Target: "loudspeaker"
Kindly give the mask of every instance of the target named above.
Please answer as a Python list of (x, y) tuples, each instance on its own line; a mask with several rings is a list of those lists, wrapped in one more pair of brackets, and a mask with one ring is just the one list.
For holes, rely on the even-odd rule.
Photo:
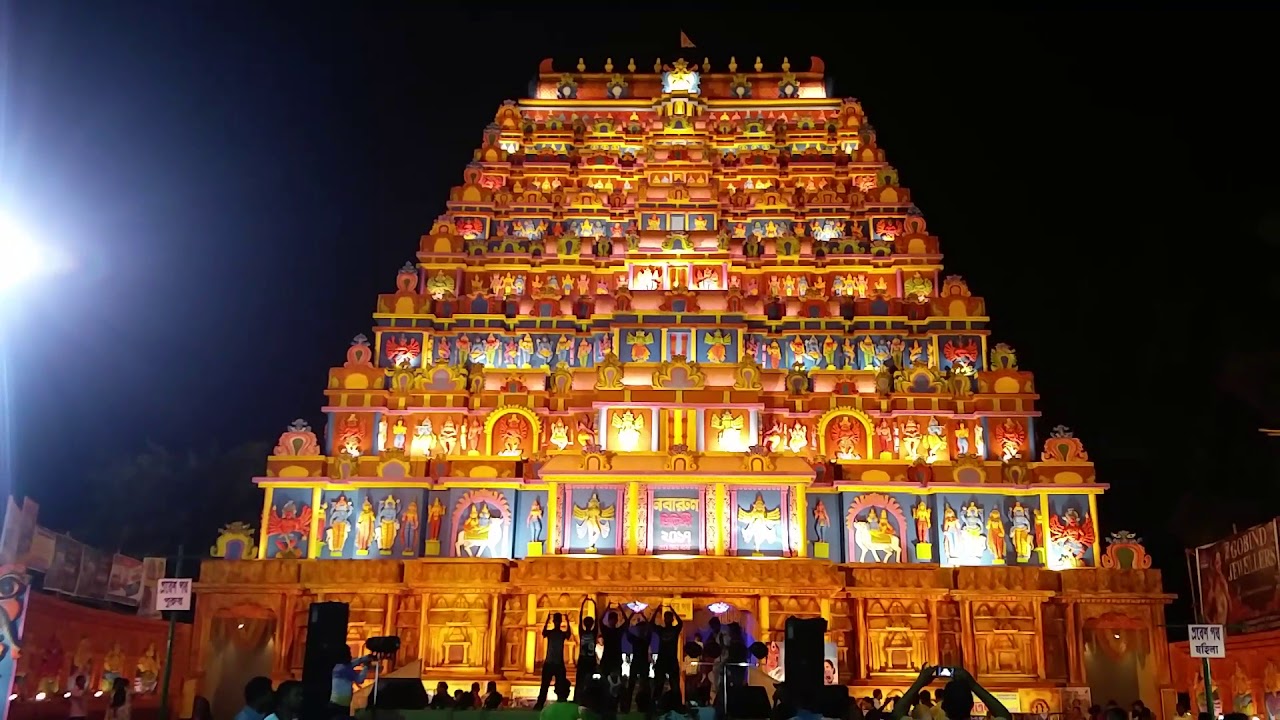
[(301, 717), (326, 717), (332, 688), (332, 677), (334, 666), (344, 660), (348, 651), (347, 638), (349, 607), (347, 603), (325, 602), (310, 605), (305, 648), (302, 680), (303, 686), (303, 703)]
[(819, 713), (825, 718), (843, 718), (848, 717), (848, 711), (850, 703), (849, 688), (844, 685), (824, 685), (818, 695), (818, 702), (817, 707), (811, 709), (815, 712)]
[(771, 707), (766, 689), (760, 686), (743, 686), (727, 690), (728, 716), (734, 718), (766, 718), (770, 716)]
[(372, 704), (376, 709), (405, 710), (425, 710), (429, 703), (428, 695), (421, 680), (417, 678), (382, 678), (377, 683), (376, 694), (377, 702)]
[(793, 697), (798, 697), (797, 693), (803, 693), (810, 698), (817, 695), (823, 685), (823, 673), (825, 634), (828, 622), (822, 618), (802, 618), (788, 617), (785, 622), (785, 644), (784, 667), (786, 684)]

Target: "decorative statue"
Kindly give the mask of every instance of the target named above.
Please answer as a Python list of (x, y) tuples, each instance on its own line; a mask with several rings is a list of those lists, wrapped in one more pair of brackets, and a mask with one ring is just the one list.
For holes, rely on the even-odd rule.
[(367, 554), (374, 541), (374, 536), (376, 517), (375, 508), (367, 496), (363, 502), (361, 509), (356, 521), (356, 532), (355, 541), (357, 554)]
[(1034, 548), (1033, 531), (1030, 515), (1024, 506), (1019, 501), (1015, 501), (1010, 511), (1010, 536), (1018, 563), (1024, 563), (1029, 560)]
[(539, 499), (535, 497), (529, 509), (527, 521), (531, 542), (542, 542), (544, 529), (543, 518), (543, 509)]
[(445, 513), (445, 509), (438, 496), (434, 496), (428, 508), (428, 541), (439, 541), (442, 519)]
[(502, 418), (501, 425), (499, 429), (499, 437), (501, 448), (498, 454), (502, 456), (519, 457), (524, 454), (524, 444), (529, 432), (527, 420), (523, 417), (510, 412)]
[(341, 493), (330, 505), (326, 525), (325, 540), (331, 554), (339, 554), (343, 552), (347, 540), (351, 532), (351, 525), (350, 518), (354, 510), (352, 502)]
[(405, 449), (408, 428), (403, 418), (397, 418), (395, 425), (391, 428), (392, 438), (392, 447), (397, 450), (402, 451)]
[(789, 438), (786, 447), (794, 453), (799, 453), (808, 447), (809, 443), (808, 438), (808, 428), (797, 419), (789, 430)]
[(962, 420), (957, 423), (954, 433), (958, 455), (965, 455), (969, 454), (969, 440), (970, 432), (966, 422)]
[(400, 529), (400, 500), (389, 494), (379, 505), (377, 516), (377, 533), (375, 539), (375, 544), (381, 554), (387, 555), (391, 553)]
[(445, 420), (439, 436), (439, 443), (443, 453), (447, 456), (453, 455), (458, 445), (458, 429), (452, 418)]
[(835, 441), (836, 457), (842, 460), (861, 460), (862, 458), (858, 448), (861, 441), (861, 430), (860, 423), (856, 423), (850, 415), (843, 415), (836, 424), (831, 437)]
[(930, 535), (932, 509), (922, 498), (912, 510), (912, 517), (915, 523), (917, 543), (928, 543)]
[(615, 413), (612, 420), (612, 427), (618, 431), (618, 437), (620, 448), (624, 450), (634, 450), (639, 449), (640, 436), (644, 426), (644, 417), (637, 415), (628, 409), (620, 413)]
[(734, 415), (728, 408), (721, 413), (712, 415), (711, 426), (717, 433), (718, 448), (723, 451), (737, 452), (745, 449), (742, 438), (742, 432), (744, 428), (744, 415)]
[(1050, 538), (1056, 546), (1057, 554), (1057, 565), (1073, 568), (1083, 566), (1084, 557), (1095, 541), (1095, 531), (1093, 521), (1087, 513), (1081, 521), (1079, 512), (1074, 508), (1068, 508), (1062, 516), (1053, 515), (1049, 517)]
[(588, 545), (585, 552), (593, 553), (597, 551), (597, 545), (600, 539), (608, 539), (610, 530), (610, 523), (615, 517), (616, 511), (613, 506), (602, 508), (598, 493), (593, 491), (585, 507), (573, 506), (573, 518), (578, 521), (577, 532), (579, 538), (585, 538)]
[(471, 504), (469, 515), (457, 535), (455, 546), (456, 557), (479, 557), (487, 549), (491, 558), (496, 556), (496, 548), (501, 543), (503, 536), (502, 518), (493, 514), (487, 501), (482, 500)]
[(411, 455), (430, 457), (436, 445), (436, 438), (431, 421), (429, 417), (424, 417), (421, 423), (415, 428), (414, 437), (411, 443), (410, 448)]
[(411, 500), (400, 520), (400, 526), (401, 542), (406, 554), (412, 554), (417, 547), (420, 524), (418, 504), (416, 500)]
[(161, 667), (157, 657), (156, 645), (153, 641), (148, 646), (142, 657), (137, 661), (137, 676), (140, 693), (149, 694), (156, 690)]
[(551, 424), (549, 430), (549, 443), (559, 450), (563, 451), (571, 442), (568, 436), (568, 428), (561, 418), (556, 418)]
[(738, 507), (737, 512), (737, 521), (743, 525), (741, 532), (744, 541), (753, 545), (755, 551), (760, 553), (761, 545), (778, 542), (778, 528), (781, 518), (781, 507), (768, 509), (761, 493), (758, 492), (749, 508)]
[(478, 454), (481, 450), (481, 438), (483, 430), (481, 423), (476, 418), (471, 418), (466, 424), (466, 430), (467, 446), (471, 454)]
[(826, 536), (831, 524), (827, 509), (824, 501), (819, 499), (815, 505), (813, 511), (815, 541), (821, 543), (827, 542)]
[(388, 431), (388, 424), (385, 418), (384, 418), (379, 421), (378, 428), (376, 449), (379, 453), (386, 449), (387, 445), (386, 446)]
[(993, 560), (998, 563), (1003, 562), (1005, 551), (1005, 528), (999, 507), (990, 510), (987, 522), (987, 545)]

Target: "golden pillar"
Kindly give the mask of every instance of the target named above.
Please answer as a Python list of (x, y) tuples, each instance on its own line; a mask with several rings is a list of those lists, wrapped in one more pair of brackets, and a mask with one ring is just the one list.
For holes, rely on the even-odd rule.
[(1038, 679), (1042, 681), (1046, 680), (1046, 664), (1044, 635), (1043, 616), (1043, 603), (1038, 600), (1033, 604), (1034, 612), (1034, 621), (1037, 632), (1033, 639), (1034, 645), (1036, 669)]
[(537, 597), (536, 593), (529, 593), (527, 597), (526, 620), (526, 637), (524, 659), (524, 670), (526, 674), (532, 674), (534, 669), (534, 661), (536, 649), (537, 635), (539, 631), (537, 614)]
[(1066, 631), (1065, 643), (1067, 650), (1068, 676), (1069, 684), (1076, 686), (1084, 684), (1084, 678), (1083, 663), (1080, 651), (1080, 644), (1082, 640), (1078, 628), (1077, 606), (1075, 602), (1069, 600), (1065, 605)]
[[(972, 602), (968, 599), (960, 599), (959, 608), (961, 624), (961, 632), (962, 656), (973, 671), (977, 671), (977, 657), (972, 616)], [(976, 678), (977, 673), (973, 672)]]
[(546, 554), (555, 554), (560, 544), (560, 537), (559, 517), (560, 510), (558, 506), (559, 492), (559, 484), (551, 481), (548, 485), (548, 494), (546, 506), (547, 530), (547, 543)]
[(323, 540), (320, 536), (319, 529), (324, 516), (324, 511), (321, 507), (323, 503), (323, 489), (318, 486), (313, 489), (312, 502), (312, 515), (309, 529), (308, 558), (319, 558)]
[(270, 511), (273, 505), (274, 488), (268, 487), (265, 492), (264, 502), (261, 517), (261, 521), (258, 546), (258, 560), (266, 559), (267, 555), (267, 548), (268, 528), (270, 515)]
[(431, 594), (428, 592), (423, 592), (420, 599), (419, 638), (418, 658), (421, 662), (424, 669), (431, 664), (430, 659), (427, 654), (428, 650), (428, 623), (431, 601)]
[(1089, 519), (1093, 524), (1093, 535), (1094, 539), (1092, 546), (1093, 561), (1092, 567), (1100, 567), (1100, 552), (1098, 540), (1099, 534), (1097, 499), (1097, 493), (1089, 494)]
[(725, 513), (729, 512), (728, 506), (728, 492), (725, 483), (716, 483), (713, 487), (713, 500), (715, 511), (712, 517), (715, 524), (715, 555), (721, 556), (725, 554), (727, 539), (724, 535), (725, 521)]
[(760, 635), (764, 642), (768, 642), (773, 640), (771, 626), (771, 622), (768, 595), (761, 595), (758, 599), (758, 613)]
[(831, 604), (831, 598), (824, 597), (819, 599), (820, 605), (820, 614), (823, 620), (826, 621), (829, 629), (832, 623)]
[(799, 546), (796, 550), (796, 557), (808, 557), (808, 542), (807, 537), (808, 523), (807, 500), (806, 488), (802, 485), (796, 485), (793, 489), (797, 511)]
[(492, 595), (489, 625), (488, 644), (488, 657), (485, 666), (487, 672), (494, 673), (498, 672), (498, 656), (499, 640), (501, 632), (501, 606), (503, 595), (498, 592)]
[(636, 480), (627, 483), (626, 494), (626, 533), (624, 537), (624, 553), (628, 555), (638, 555), (638, 544), (640, 540), (638, 536), (639, 524), (639, 502), (640, 484)]
[(857, 641), (857, 654), (858, 664), (856, 678), (865, 679), (869, 677), (869, 643), (866, 618), (866, 602), (864, 597), (854, 598), (855, 626)]
[(930, 598), (928, 605), (928, 626), (929, 636), (928, 663), (933, 666), (940, 665), (940, 653), (939, 649), (940, 629), (938, 618), (938, 612), (939, 602), (937, 598)]

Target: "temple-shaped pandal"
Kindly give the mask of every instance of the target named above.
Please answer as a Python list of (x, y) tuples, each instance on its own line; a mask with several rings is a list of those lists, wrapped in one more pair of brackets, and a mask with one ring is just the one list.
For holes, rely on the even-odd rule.
[(222, 544), (223, 556), (256, 546), (255, 558), (206, 562), (198, 584), (195, 670), (207, 695), (231, 679), (219, 659), (240, 617), (271, 620), (275, 676), (300, 673), (308, 604), (328, 599), (351, 603), (350, 642), (388, 633), (402, 637), (401, 665), (420, 660), (425, 681), (496, 680), (522, 694), (537, 682), (543, 650), (539, 631), (552, 611), (576, 617), (583, 600), (678, 608), (691, 634), (714, 614), (741, 622), (752, 639), (780, 640), (786, 617), (825, 617), (840, 680), (858, 693), (907, 685), (923, 663), (962, 665), (1021, 712), (1065, 710), (1090, 687), (1095, 701), (1136, 699), (1171, 708), (1161, 576), (1131, 533), (1104, 534), (1098, 523), (1099, 484), (1081, 441), (1063, 426), (1040, 429), (1034, 380), (1009, 345), (990, 340), (986, 305), (959, 276), (944, 274), (939, 246), (856, 100), (828, 98), (821, 60), (807, 70), (734, 62), (606, 63), (602, 72), (542, 63), (535, 97), (501, 105), (442, 214), (377, 304), (372, 332), (357, 336), (329, 376), (322, 433), (299, 419), (284, 433), (268, 462), (260, 535)]

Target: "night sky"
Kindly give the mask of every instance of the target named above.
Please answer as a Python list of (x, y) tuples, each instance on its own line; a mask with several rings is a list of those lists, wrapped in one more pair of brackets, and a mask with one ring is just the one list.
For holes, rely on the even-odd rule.
[[(757, 54), (774, 69), (785, 54), (802, 70), (810, 54), (822, 57), (840, 95), (860, 98), (888, 156), (942, 243), (947, 267), (987, 301), (994, 341), (1011, 343), (1042, 394), (1039, 435), (1062, 423), (1076, 431), (1111, 490), (1100, 503), (1103, 533), (1128, 528), (1146, 538), (1171, 592), (1185, 591), (1183, 548), (1280, 513), (1280, 444), (1255, 430), (1280, 420), (1279, 337), (1273, 312), (1280, 295), (1280, 203), (1276, 117), (1271, 105), (1269, 18), (1244, 15), (870, 15), (791, 17), (775, 9), (758, 16), (683, 11), (644, 17), (577, 7), (572, 14), (445, 13), (432, 4), (226, 3), (0, 2), (0, 206), (78, 258), (77, 272), (46, 280), (9, 302), (19, 490), (40, 500), (43, 525), (73, 531), (91, 517), (164, 513), (146, 494), (107, 496), (90, 479), (95, 464), (136, 454), (151, 440), (175, 450), (271, 441), (297, 416), (319, 426), (327, 368), (341, 362), (352, 335), (369, 331), (376, 293), (391, 291), (395, 272), (415, 251), (503, 99), (524, 97), (541, 57), (648, 65), (656, 58), (751, 62)], [(676, 41), (682, 28), (699, 47), (681, 52)], [(249, 502), (241, 517), (252, 522), (260, 508)], [(208, 534), (233, 517), (210, 517)]]

